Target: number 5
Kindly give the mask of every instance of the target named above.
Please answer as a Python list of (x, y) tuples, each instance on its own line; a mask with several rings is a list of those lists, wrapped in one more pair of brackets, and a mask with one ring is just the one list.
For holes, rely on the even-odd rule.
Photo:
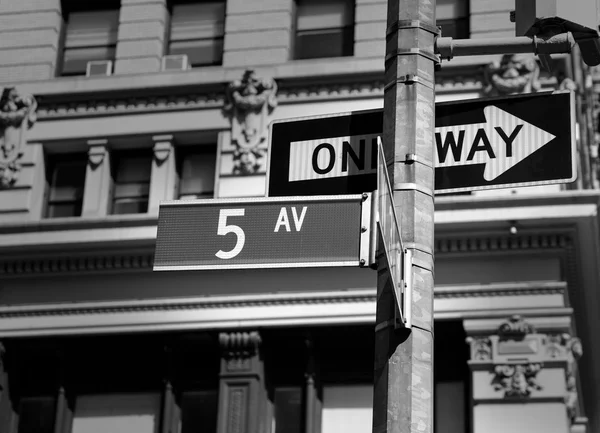
[(244, 216), (245, 209), (222, 209), (220, 210), (217, 234), (225, 236), (229, 233), (235, 233), (237, 237), (237, 241), (235, 247), (230, 251), (219, 250), (215, 255), (221, 259), (229, 259), (233, 258), (239, 254), (243, 248), (245, 243), (245, 234), (241, 227), (234, 225), (227, 225), (227, 216)]

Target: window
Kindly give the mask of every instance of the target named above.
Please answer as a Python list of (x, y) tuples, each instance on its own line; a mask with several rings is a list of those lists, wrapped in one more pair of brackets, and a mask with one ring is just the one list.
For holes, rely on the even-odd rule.
[(46, 215), (47, 218), (80, 216), (82, 211), (83, 197), (87, 160), (87, 154), (76, 154), (72, 155), (56, 155), (48, 159), (48, 168), (47, 172), (48, 192)]
[(33, 397), (28, 396), (20, 398), (18, 407), (19, 419), (18, 433), (53, 433), (54, 429), (54, 425), (56, 408), (56, 399), (52, 396), (37, 396)]
[(274, 405), (275, 411), (274, 415), (275, 427), (273, 433), (303, 433), (303, 411), (304, 407), (303, 400), (303, 391), (301, 386), (276, 386), (274, 390)]
[(296, 0), (296, 25), (294, 57), (298, 59), (351, 56), (353, 52), (354, 38), (354, 2), (350, 0)]
[(200, 1), (190, 2), (178, 1), (171, 6), (171, 26), (168, 47), (168, 54), (172, 55), (181, 54), (187, 55), (189, 64), (195, 66), (220, 65), (222, 61), (224, 33), (225, 11), (225, 1)]
[(214, 194), (214, 184), (216, 157), (216, 148), (213, 146), (194, 146), (187, 149), (184, 147), (178, 149), (179, 163), (178, 171), (179, 175), (179, 184), (178, 199), (212, 198)]
[(111, 155), (111, 159), (113, 179), (113, 187), (112, 214), (146, 213), (148, 209), (148, 205), (152, 160), (152, 153), (150, 149), (144, 149), (144, 150), (115, 153)]
[(182, 433), (191, 433), (204, 431), (210, 433), (216, 432), (217, 424), (218, 400), (218, 393), (216, 389), (208, 390), (187, 390), (182, 392), (179, 405), (180, 411), (179, 431)]
[(373, 423), (372, 419), (373, 413), (373, 384), (369, 382), (357, 385), (324, 385), (323, 390), (322, 425), (321, 429), (323, 433), (358, 433), (372, 430)]
[(467, 0), (437, 0), (436, 13), (437, 25), (442, 27), (442, 36), (463, 39), (469, 37), (469, 23), (468, 4)]
[(65, 76), (86, 75), (87, 65), (89, 61), (115, 60), (115, 56), (119, 18), (119, 1), (108, 0), (106, 1), (73, 1), (63, 5), (63, 13), (65, 29), (61, 75)]
[(94, 336), (45, 337), (30, 339), (16, 339), (6, 342), (6, 362), (10, 392), (2, 395), (10, 400), (16, 414), (15, 418), (0, 416), (0, 432), (23, 433), (155, 433), (166, 431), (173, 433), (215, 433), (217, 429), (219, 376), (221, 350), (213, 333), (161, 333)]
[(157, 393), (129, 393), (81, 395), (77, 396), (72, 428), (72, 433), (103, 433), (108, 430), (112, 433), (126, 433), (130, 432), (143, 433), (153, 433), (158, 432), (161, 395)]

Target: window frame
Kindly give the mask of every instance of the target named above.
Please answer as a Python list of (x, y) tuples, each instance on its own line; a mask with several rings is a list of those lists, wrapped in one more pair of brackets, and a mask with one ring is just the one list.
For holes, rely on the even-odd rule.
[[(194, 199), (207, 199), (215, 197), (216, 183), (215, 179), (217, 171), (217, 143), (212, 144), (205, 144), (178, 146), (176, 148), (176, 168), (177, 180), (175, 190), (175, 196), (177, 200)], [(184, 181), (183, 174), (184, 165), (186, 158), (194, 155), (206, 155), (212, 159), (214, 169), (212, 175), (212, 190), (208, 192), (200, 192), (196, 191), (189, 194), (182, 194), (182, 186)], [(181, 198), (184, 196), (194, 195), (196, 197)]]
[[(118, 33), (120, 10), (120, 0), (86, 0), (85, 2), (74, 0), (64, 0), (61, 2), (62, 10), (62, 20), (60, 42), (60, 49), (58, 53), (59, 58), (57, 64), (57, 75), (61, 77), (86, 76), (87, 70), (87, 62), (86, 63), (86, 69), (69, 72), (65, 72), (66, 58), (68, 51), (96, 49), (106, 48), (109, 55), (102, 58), (92, 59), (88, 61), (111, 61), (113, 69), (116, 58), (116, 49), (118, 41)], [(69, 19), (72, 18), (72, 14), (104, 12), (109, 11), (116, 12), (116, 25), (112, 36), (109, 36), (110, 44), (94, 44), (72, 47), (68, 47), (69, 25)]]
[[(165, 55), (180, 55), (185, 54), (188, 58), (188, 66), (191, 68), (197, 67), (218, 66), (223, 65), (225, 28), (225, 23), (227, 15), (227, 2), (224, 0), (171, 0), (168, 4), (169, 19), (167, 35), (165, 46)], [(216, 36), (191, 38), (185, 39), (173, 39), (173, 19), (175, 7), (180, 6), (194, 5), (201, 3), (222, 3), (223, 11), (222, 21), (217, 22), (217, 26), (221, 22), (222, 30)], [(189, 43), (208, 42), (213, 41), (211, 48), (219, 51), (219, 55), (214, 58), (210, 61), (202, 62), (194, 62), (192, 56), (184, 52), (173, 52), (172, 47), (172, 43), (178, 43), (185, 42)]]
[[(110, 205), (109, 212), (110, 215), (137, 215), (146, 214), (149, 209), (149, 203), (152, 174), (152, 168), (154, 156), (153, 152), (151, 148), (141, 148), (139, 149), (133, 149), (113, 150), (110, 155), (111, 161), (110, 167), (111, 175)], [(148, 158), (148, 180), (143, 182), (139, 181), (135, 182), (119, 182), (117, 178), (120, 165), (124, 159), (130, 158), (131, 159), (141, 158), (142, 156)], [(142, 187), (147, 186), (147, 193), (142, 195), (121, 196), (117, 196), (117, 190), (119, 186), (124, 186), (127, 185), (138, 185)], [(123, 200), (123, 202), (136, 203), (145, 203), (145, 210), (141, 212), (115, 212), (118, 200)]]
[[(344, 3), (344, 7), (348, 8), (347, 12), (350, 17), (348, 24), (337, 27), (322, 27), (307, 29), (298, 29), (298, 22), (300, 17), (299, 8), (299, 4), (304, 0), (294, 0), (294, 17), (292, 37), (292, 60), (299, 60), (322, 59), (330, 58), (349, 57), (354, 56), (356, 18), (355, 14), (356, 4), (354, 0), (330, 0)], [(334, 55), (308, 55), (300, 53), (301, 48), (299, 39), (303, 36), (309, 36), (313, 35), (322, 36), (323, 34), (330, 35), (341, 34), (341, 46), (336, 47), (342, 53)]]
[[(64, 153), (50, 154), (46, 156), (46, 183), (43, 216), (44, 219), (62, 218), (73, 218), (82, 216), (84, 196), (85, 194), (85, 185), (87, 174), (88, 155), (84, 152), (76, 152), (72, 153)], [(80, 195), (76, 200), (52, 200), (52, 192), (57, 165), (63, 163), (68, 164), (83, 163), (83, 182)], [(61, 216), (50, 216), (50, 210), (53, 205), (68, 203), (72, 203), (79, 207), (79, 211), (77, 215)], [(77, 188), (77, 186), (71, 185), (69, 186)]]

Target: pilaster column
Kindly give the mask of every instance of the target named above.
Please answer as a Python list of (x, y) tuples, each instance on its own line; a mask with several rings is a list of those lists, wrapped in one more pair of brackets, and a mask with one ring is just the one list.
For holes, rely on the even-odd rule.
[(290, 0), (269, 0), (260, 2), (243, 0), (228, 0), (225, 28), (223, 64), (226, 67), (234, 67), (256, 65), (275, 65), (283, 63), (290, 59), (291, 41), (290, 30), (293, 26), (293, 16), (294, 2)]
[(245, 332), (219, 333), (219, 340), (222, 350), (219, 397), (219, 412), (217, 433), (257, 433), (267, 431), (266, 420), (266, 393), (264, 377), (264, 366), (259, 351), (261, 340), (259, 332)]
[(160, 201), (173, 199), (175, 194), (176, 172), (175, 154), (172, 135), (159, 135), (152, 137), (154, 144), (153, 150), (154, 156), (152, 165), (149, 204), (149, 214), (158, 214)]
[(108, 140), (104, 139), (97, 139), (93, 140), (88, 140), (88, 163), (86, 171), (82, 216), (87, 217), (99, 217), (107, 215), (108, 211), (110, 196), (111, 175), (110, 168), (110, 156), (108, 146)]
[(168, 13), (166, 0), (121, 0), (120, 21), (116, 54), (115, 74), (151, 73), (160, 71), (161, 61), (164, 52), (167, 33)]
[(510, 431), (514, 433), (551, 433), (585, 431), (585, 420), (579, 419), (579, 405), (577, 401), (577, 385), (576, 362), (582, 353), (580, 341), (567, 333), (569, 327), (548, 327), (546, 322), (545, 332), (538, 332), (532, 324), (535, 319), (528, 321), (519, 316), (512, 316), (495, 328), (483, 333), (480, 322), (476, 333), (473, 321), (465, 320), (465, 328), (470, 335), (467, 339), (471, 349), (471, 357), (469, 364), (472, 374), (473, 431), (491, 433)]

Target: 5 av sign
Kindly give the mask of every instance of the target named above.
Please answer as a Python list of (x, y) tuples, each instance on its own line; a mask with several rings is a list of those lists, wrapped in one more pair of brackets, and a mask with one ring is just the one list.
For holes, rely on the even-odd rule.
[(197, 200), (163, 202), (160, 207), (154, 265), (154, 270), (185, 270), (341, 266), (367, 266), (369, 258), (371, 221), (371, 199), (369, 194), (330, 196), (245, 199)]
[[(435, 154), (436, 181), (435, 190), (439, 193), (569, 182), (576, 178), (573, 97), (568, 91), (503, 98), (442, 103), (436, 105)], [(376, 186), (376, 166), (377, 144), (381, 139), (383, 110), (375, 110), (276, 122), (271, 125), (269, 163), (268, 196), (352, 193), (374, 190)]]

